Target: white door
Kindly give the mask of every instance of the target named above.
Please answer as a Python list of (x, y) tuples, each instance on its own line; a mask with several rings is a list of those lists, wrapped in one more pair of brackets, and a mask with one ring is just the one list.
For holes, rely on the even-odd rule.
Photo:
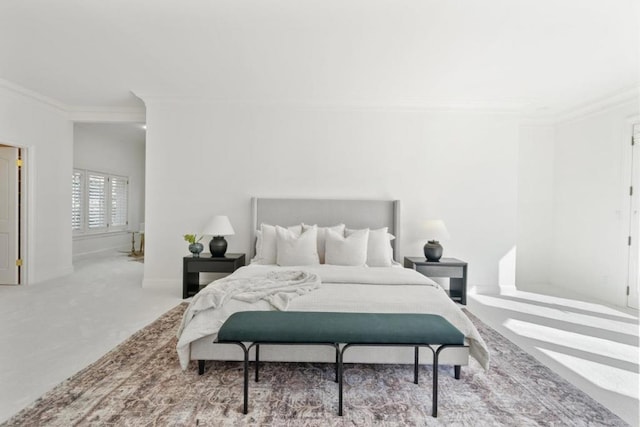
[(631, 189), (630, 193), (631, 197), (630, 228), (629, 263), (628, 298), (627, 302), (628, 306), (638, 309), (639, 305), (638, 297), (639, 293), (640, 271), (640, 181), (640, 124), (634, 124), (633, 129), (632, 158)]
[(16, 262), (18, 259), (18, 185), (18, 168), (17, 164), (18, 154), (18, 149), (14, 147), (8, 147), (2, 146), (0, 149), (0, 284), (10, 284), (14, 285), (18, 284), (18, 267)]

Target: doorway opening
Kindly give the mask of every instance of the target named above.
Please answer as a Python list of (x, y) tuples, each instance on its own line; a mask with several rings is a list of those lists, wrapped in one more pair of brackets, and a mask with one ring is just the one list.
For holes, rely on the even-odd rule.
[[(73, 149), (74, 164), (70, 184), (72, 188), (72, 198), (70, 208), (70, 221), (72, 232), (72, 252), (74, 263), (87, 256), (108, 256), (114, 252), (132, 253), (138, 255), (143, 249), (144, 222), (146, 131), (143, 123), (133, 122), (75, 122), (74, 126)], [(143, 260), (136, 256), (135, 260)]]

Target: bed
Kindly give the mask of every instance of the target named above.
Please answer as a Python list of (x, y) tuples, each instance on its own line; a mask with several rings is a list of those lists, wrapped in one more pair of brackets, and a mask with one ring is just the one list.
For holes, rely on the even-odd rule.
[[(230, 315), (237, 311), (282, 309), (299, 311), (405, 313), (428, 313), (442, 315), (465, 334), (469, 347), (447, 349), (441, 353), (441, 364), (463, 366), (468, 364), (470, 355), (486, 368), (489, 362), (488, 349), (473, 324), (438, 284), (411, 269), (402, 268), (397, 261), (400, 236), (400, 202), (396, 200), (350, 200), (253, 198), (251, 202), (252, 223), (251, 232), (251, 255), (255, 262), (238, 270), (226, 278), (212, 282), (195, 297), (187, 310), (179, 331), (177, 349), (182, 368), (187, 369), (190, 360), (242, 360), (244, 354), (235, 346), (215, 343), (218, 329)], [(384, 229), (396, 238), (387, 242), (391, 259), (388, 265), (374, 267), (366, 265), (351, 266), (323, 264), (279, 266), (272, 260), (263, 263), (258, 255), (264, 254), (265, 248), (260, 246), (261, 224), (292, 226), (303, 223), (326, 227), (346, 223), (346, 233), (354, 233), (366, 229), (379, 231)], [(274, 304), (274, 298), (235, 297), (226, 298), (229, 290), (244, 286), (249, 290), (266, 277), (285, 277), (289, 279), (303, 272), (306, 281), (298, 291), (278, 295), (285, 297)], [(314, 346), (271, 346), (261, 350), (261, 359), (265, 361), (306, 362), (336, 362), (333, 349)], [(345, 359), (345, 363), (414, 363), (412, 348), (367, 347), (353, 349)], [(420, 357), (420, 364), (431, 364), (431, 355), (426, 353)], [(326, 257), (334, 255), (327, 246)]]

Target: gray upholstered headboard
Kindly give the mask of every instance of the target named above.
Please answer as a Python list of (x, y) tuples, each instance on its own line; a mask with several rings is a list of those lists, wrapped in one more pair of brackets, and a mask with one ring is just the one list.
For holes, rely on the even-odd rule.
[(251, 257), (255, 256), (255, 232), (259, 227), (261, 223), (286, 226), (302, 223), (313, 224), (320, 226), (331, 226), (342, 222), (349, 228), (368, 228), (375, 229), (387, 226), (389, 232), (397, 237), (391, 242), (394, 250), (394, 258), (398, 261), (398, 252), (400, 237), (400, 200), (351, 200), (329, 199), (293, 199), (259, 198), (254, 197), (251, 201), (252, 228), (250, 233), (251, 237)]

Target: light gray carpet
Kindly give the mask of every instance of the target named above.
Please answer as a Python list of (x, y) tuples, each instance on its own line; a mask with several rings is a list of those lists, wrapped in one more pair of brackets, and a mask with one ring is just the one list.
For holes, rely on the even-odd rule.
[(499, 334), (470, 315), (491, 350), (492, 368), (486, 373), (475, 362), (463, 369), (462, 380), (454, 380), (450, 367), (442, 368), (440, 377), (439, 412), (437, 420), (431, 417), (431, 367), (421, 367), (421, 385), (414, 385), (412, 365), (345, 365), (345, 416), (337, 417), (337, 386), (334, 381), (334, 366), (329, 364), (286, 363), (263, 363), (260, 383), (250, 382), (250, 414), (242, 415), (242, 365), (237, 362), (208, 362), (206, 374), (198, 377), (195, 362), (186, 373), (179, 369), (175, 348), (175, 331), (186, 305), (182, 303), (93, 364), (58, 386), (4, 424), (8, 426), (45, 426), (100, 425), (221, 426), (246, 425), (310, 426), (382, 425), (387, 426), (423, 425), (490, 426), (624, 426), (624, 422), (602, 406), (552, 372)]

